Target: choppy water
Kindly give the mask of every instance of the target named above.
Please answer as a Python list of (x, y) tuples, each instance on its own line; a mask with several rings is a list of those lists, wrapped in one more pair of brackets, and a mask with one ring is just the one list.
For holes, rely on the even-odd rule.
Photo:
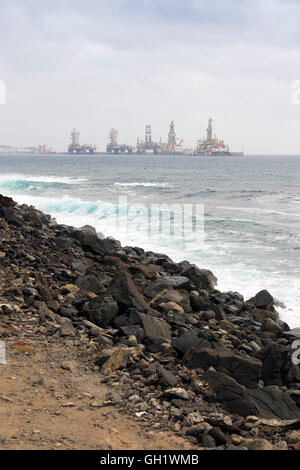
[[(123, 244), (139, 246), (168, 254), (176, 261), (186, 259), (214, 272), (219, 280), (219, 288), (223, 290), (236, 290), (249, 297), (266, 287), (287, 309), (280, 309), (281, 316), (292, 326), (300, 326), (300, 242), (299, 238), (300, 218), (300, 157), (290, 156), (212, 157), (166, 156), (44, 156), (0, 155), (0, 193), (12, 196), (19, 202), (33, 205), (53, 215), (60, 222), (76, 226), (87, 224), (93, 225), (107, 236), (111, 235), (121, 240)], [(116, 225), (116, 207), (120, 196), (127, 196), (130, 205), (158, 203), (179, 204), (204, 204), (205, 220), (205, 244), (160, 234), (154, 230), (150, 237), (145, 229), (147, 222), (147, 215), (140, 212), (138, 224), (133, 222), (127, 232), (122, 225)], [(120, 209), (119, 216), (124, 223), (127, 207), (125, 203)]]

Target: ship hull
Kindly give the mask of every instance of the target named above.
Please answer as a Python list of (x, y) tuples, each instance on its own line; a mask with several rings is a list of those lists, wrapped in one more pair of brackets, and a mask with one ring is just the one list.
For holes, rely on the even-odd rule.
[(200, 152), (195, 155), (199, 156), (203, 156), (207, 157), (216, 156), (244, 156), (244, 153), (242, 152), (212, 152), (210, 153)]

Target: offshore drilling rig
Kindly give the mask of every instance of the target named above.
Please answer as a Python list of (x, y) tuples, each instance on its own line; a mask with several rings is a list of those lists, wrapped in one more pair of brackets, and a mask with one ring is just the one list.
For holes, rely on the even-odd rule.
[(129, 154), (133, 153), (134, 149), (133, 147), (129, 146), (126, 144), (118, 144), (118, 131), (114, 128), (112, 128), (109, 133), (109, 136), (110, 140), (108, 145), (107, 146), (106, 151), (107, 153), (116, 154)]
[(174, 120), (170, 125), (170, 129), (168, 135), (168, 142), (157, 142), (153, 141), (152, 136), (152, 129), (151, 125), (145, 125), (145, 141), (137, 139), (136, 153), (143, 154), (170, 154), (168, 155), (177, 154), (183, 154), (183, 139), (179, 139), (176, 137)]
[(80, 132), (74, 128), (71, 132), (71, 143), (68, 148), (68, 153), (95, 153), (97, 149), (96, 145), (91, 145), (85, 144), (81, 145), (79, 144), (79, 140)]
[(242, 152), (230, 152), (228, 145), (225, 145), (224, 141), (217, 138), (215, 134), (213, 138), (213, 134), (212, 123), (214, 121), (210, 118), (208, 122), (207, 135), (205, 139), (205, 137), (197, 142), (196, 150), (196, 154), (202, 156), (242, 156), (245, 154)]

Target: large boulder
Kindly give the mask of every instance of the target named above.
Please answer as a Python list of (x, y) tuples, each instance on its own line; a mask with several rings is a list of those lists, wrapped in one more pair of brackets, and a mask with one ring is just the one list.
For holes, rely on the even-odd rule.
[(115, 277), (111, 283), (108, 288), (107, 294), (112, 296), (117, 302), (121, 308), (121, 310), (125, 310), (129, 308), (134, 308), (141, 312), (150, 312), (151, 309), (142, 295), (134, 283), (129, 273), (121, 272)]
[(270, 293), (266, 290), (263, 290), (258, 293), (252, 298), (248, 300), (248, 303), (252, 303), (253, 304), (259, 309), (265, 310), (274, 311), (274, 299)]
[(119, 247), (119, 243), (116, 241), (108, 238), (104, 239), (100, 239), (97, 234), (90, 230), (76, 230), (71, 233), (71, 236), (79, 241), (83, 249), (92, 253), (103, 256), (110, 255), (114, 254), (118, 247)]
[(255, 403), (258, 411), (257, 416), (267, 419), (271, 419), (292, 420), (300, 418), (300, 411), (295, 404), (288, 394), (283, 392), (277, 388), (273, 387), (265, 387), (258, 389), (249, 391), (249, 395), (251, 396)]
[(193, 350), (188, 354), (187, 363), (188, 367), (192, 369), (202, 369), (206, 370), (213, 366), (218, 371), (223, 372), (231, 376), (240, 384), (244, 385), (248, 388), (255, 388), (261, 376), (262, 365), (261, 361), (250, 357), (239, 355), (232, 352), (225, 348), (223, 350), (215, 349), (202, 348)]
[(221, 372), (217, 372), (214, 370), (208, 370), (205, 375), (205, 379), (206, 381), (214, 392), (216, 396), (216, 401), (221, 404), (223, 408), (230, 412), (244, 417), (251, 416), (257, 416), (257, 408), (255, 403), (249, 395), (245, 387), (236, 382), (233, 378)]
[(10, 197), (6, 197), (0, 194), (0, 206), (10, 207), (14, 207), (16, 204), (16, 202), (11, 198)]
[(300, 418), (300, 412), (289, 395), (274, 387), (268, 387), (252, 390), (248, 390), (243, 386), (239, 384), (231, 377), (223, 373), (212, 370), (208, 370), (205, 375), (205, 379), (216, 395), (216, 399), (227, 411), (244, 417), (251, 416), (257, 416), (266, 419), (294, 420)]
[(206, 348), (211, 348), (212, 346), (209, 340), (200, 336), (195, 330), (191, 330), (176, 338), (172, 339), (172, 346), (176, 351), (182, 355), (186, 354), (189, 351), (193, 349)]
[(217, 283), (217, 279), (214, 275), (210, 270), (200, 269), (195, 265), (191, 265), (191, 266), (181, 272), (181, 276), (189, 278), (195, 285), (198, 290), (202, 289), (209, 290), (213, 290), (215, 286)]
[(274, 343), (267, 346), (254, 354), (256, 358), (262, 361), (262, 379), (265, 385), (271, 385), (284, 386), (290, 383), (300, 382), (300, 374), (299, 367), (293, 364), (291, 357), (292, 352), (290, 347), (289, 347)]

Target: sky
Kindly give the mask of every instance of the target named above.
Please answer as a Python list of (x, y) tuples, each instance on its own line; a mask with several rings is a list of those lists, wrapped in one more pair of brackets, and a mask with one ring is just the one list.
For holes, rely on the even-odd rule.
[(185, 147), (194, 147), (197, 140), (204, 136), (208, 118), (213, 117), (215, 131), (235, 152), (242, 149), (251, 154), (300, 154), (300, 105), (292, 102), (292, 84), (300, 78), (300, 0), (42, 0), (0, 0), (0, 79), (6, 83), (6, 105), (0, 105), (0, 145), (30, 146), (47, 145), (58, 151), (66, 151), (71, 129), (79, 128), (81, 143), (97, 144), (99, 150), (104, 150), (108, 140), (108, 132), (112, 126), (118, 129), (120, 143), (135, 144), (137, 137), (143, 138), (145, 125), (152, 124), (153, 140), (167, 139), (170, 121), (174, 119), (177, 136), (184, 139)]

